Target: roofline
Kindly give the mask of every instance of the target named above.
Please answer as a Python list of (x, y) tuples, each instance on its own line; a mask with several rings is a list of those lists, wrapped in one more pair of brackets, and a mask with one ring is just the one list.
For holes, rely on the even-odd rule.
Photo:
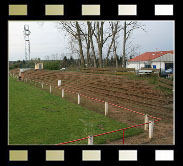
[[(150, 61), (155, 59), (164, 55), (169, 54), (171, 52), (173, 52), (174, 55), (174, 50), (169, 50), (171, 51), (167, 51), (166, 52), (170, 52), (169, 53), (166, 53), (154, 58), (150, 60), (146, 60), (146, 61)], [(137, 62), (141, 61), (142, 62), (141, 60), (131, 61), (129, 61), (137, 57), (136, 55), (136, 57), (133, 58), (128, 60), (128, 62)], [(138, 56), (141, 56), (142, 54), (149, 53), (158, 53), (156, 52), (145, 52), (139, 55)], [(165, 51), (157, 51), (160, 52), (165, 52)], [(144, 62), (145, 62), (145, 61), (144, 60)]]

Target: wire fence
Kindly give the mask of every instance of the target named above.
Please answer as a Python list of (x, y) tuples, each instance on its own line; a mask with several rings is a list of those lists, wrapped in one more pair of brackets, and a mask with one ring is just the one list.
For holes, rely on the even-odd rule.
[[(145, 125), (149, 125), (153, 123), (154, 126), (154, 123), (162, 120), (162, 118), (155, 117), (150, 115), (147, 115), (149, 117), (155, 120), (147, 122), (146, 123), (138, 124), (124, 128), (116, 130), (103, 133), (94, 135), (93, 134), (92, 138), (104, 135), (109, 134), (120, 131), (123, 131), (123, 143), (124, 145), (125, 134), (125, 130), (141, 126)], [(87, 96), (87, 95), (72, 91), (68, 89), (64, 88), (64, 92), (65, 91), (70, 93), (79, 95), (88, 99), (91, 100), (102, 103), (105, 103), (105, 101), (94, 97)], [(51, 94), (51, 89), (52, 87), (56, 89), (62, 90), (63, 88), (54, 86), (50, 84), (48, 84), (31, 79), (25, 78), (22, 80), (25, 82), (30, 82), (39, 83), (42, 87), (43, 89), (43, 85), (50, 86), (50, 92)], [(122, 109), (134, 113), (144, 116), (146, 115), (144, 114), (142, 113), (125, 107), (123, 106), (118, 105), (110, 102), (108, 102), (108, 104)], [(86, 137), (70, 141), (59, 143), (55, 145), (60, 145), (67, 144), (88, 139), (91, 137), (89, 136)], [(18, 79), (18, 76), (14, 75), (16, 76), (10, 74), (10, 76), (11, 76)], [(152, 132), (153, 132), (153, 128), (151, 128), (152, 131), (149, 130), (149, 136), (151, 131)]]

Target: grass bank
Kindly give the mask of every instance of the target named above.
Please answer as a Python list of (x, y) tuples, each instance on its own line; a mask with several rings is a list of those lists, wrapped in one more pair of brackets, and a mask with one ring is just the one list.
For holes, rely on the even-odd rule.
[[(9, 144), (56, 144), (62, 142), (69, 141), (85, 137), (106, 132), (123, 128), (128, 127), (125, 123), (118, 122), (98, 113), (92, 111), (82, 107), (81, 106), (67, 101), (55, 95), (37, 88), (25, 83), (12, 78), (10, 78), (9, 81)], [(122, 139), (122, 131), (114, 133), (105, 135), (94, 138), (94, 144), (105, 144), (107, 140), (113, 140)], [(125, 138), (144, 132), (139, 128), (134, 128), (125, 131)], [(73, 144), (87, 144), (87, 139), (82, 141), (76, 142)]]

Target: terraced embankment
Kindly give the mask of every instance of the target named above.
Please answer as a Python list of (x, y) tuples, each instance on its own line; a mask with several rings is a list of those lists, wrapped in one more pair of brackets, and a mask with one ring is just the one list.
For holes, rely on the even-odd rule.
[[(126, 140), (126, 143), (131, 144), (147, 143), (152, 144), (173, 144), (173, 94), (167, 94), (159, 90), (154, 88), (154, 85), (149, 84), (146, 80), (129, 79), (125, 76), (118, 76), (103, 74), (95, 74), (75, 72), (63, 72), (59, 71), (39, 70), (29, 70), (24, 73), (26, 79), (38, 82), (57, 87), (58, 80), (62, 80), (62, 87), (55, 89), (53, 89), (53, 93), (58, 93), (56, 94), (61, 95), (61, 88), (67, 89), (77, 93), (83, 94), (92, 98), (97, 98), (103, 101), (107, 101), (114, 104), (123, 106), (123, 107), (156, 117), (162, 118), (162, 120), (155, 124), (154, 139), (150, 141), (148, 139), (148, 133), (146, 132), (139, 136), (130, 139)], [(139, 115), (111, 105), (109, 107), (109, 114), (108, 116), (116, 120), (132, 125), (142, 123), (144, 123), (144, 116)], [(104, 105), (95, 102), (95, 103), (88, 102), (86, 99), (82, 98), (81, 101), (84, 101), (80, 104), (100, 113), (104, 114)], [(74, 94), (70, 94), (67, 98), (75, 103), (77, 99), (73, 99)], [(18, 74), (18, 70), (11, 70), (10, 73)], [(121, 140), (120, 141), (113, 142), (111, 143), (119, 144)], [(161, 86), (163, 86), (163, 82), (161, 79)], [(171, 82), (169, 86), (168, 88), (172, 87)], [(49, 86), (45, 86), (45, 88), (49, 89)]]

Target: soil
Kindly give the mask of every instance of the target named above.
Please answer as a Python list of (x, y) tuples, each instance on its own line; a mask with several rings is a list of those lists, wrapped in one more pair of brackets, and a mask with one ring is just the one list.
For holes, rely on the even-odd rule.
[[(153, 138), (150, 140), (148, 137), (148, 130), (144, 131), (144, 133), (134, 136), (125, 139), (125, 144), (160, 144), (166, 145), (173, 144), (173, 94), (167, 94), (159, 90), (155, 89), (153, 85), (149, 84), (148, 81), (142, 80), (131, 80), (124, 76), (116, 76), (104, 74), (95, 74), (75, 72), (50, 71), (46, 70), (34, 71), (36, 70), (29, 70), (24, 73), (25, 80), (27, 78), (32, 85), (41, 88), (41, 84), (39, 83), (44, 83), (44, 90), (49, 90), (49, 85), (52, 85), (52, 89), (55, 94), (61, 96), (61, 88), (75, 92), (75, 94), (69, 93), (65, 91), (65, 99), (66, 99), (72, 102), (77, 103), (77, 93), (78, 93), (105, 101), (122, 106), (131, 110), (138, 111), (138, 112), (163, 119), (161, 121), (155, 122), (154, 127), (154, 131)], [(144, 123), (144, 116), (132, 112), (124, 109), (109, 105), (109, 113), (107, 116), (118, 121), (125, 123), (131, 126)], [(91, 110), (99, 113), (104, 114), (104, 103), (96, 101), (83, 97), (81, 97), (81, 106), (85, 107)], [(107, 141), (107, 144), (123, 144), (123, 139), (111, 141)], [(57, 86), (57, 81), (62, 79), (62, 85), (59, 89)], [(18, 70), (11, 70), (10, 73), (18, 74)], [(144, 128), (144, 125), (139, 127)], [(36, 83), (31, 81), (40, 82)], [(150, 117), (149, 120), (153, 120)]]

